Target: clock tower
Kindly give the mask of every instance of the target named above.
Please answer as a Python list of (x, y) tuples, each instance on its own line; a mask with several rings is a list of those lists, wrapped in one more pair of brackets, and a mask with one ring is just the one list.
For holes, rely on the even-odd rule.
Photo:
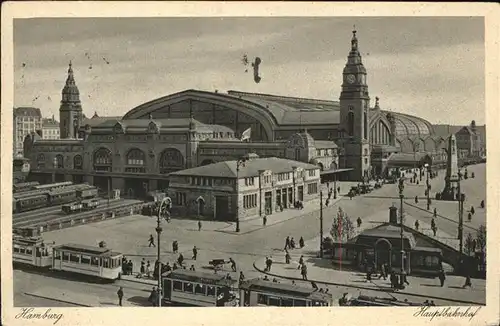
[(362, 181), (365, 176), (369, 176), (371, 161), (370, 157), (369, 124), (369, 106), (370, 99), (366, 82), (366, 70), (363, 65), (361, 56), (358, 49), (358, 42), (355, 29), (351, 41), (351, 49), (348, 56), (347, 62), (343, 71), (343, 80), (342, 89), (340, 97), (340, 124), (339, 129), (344, 131), (342, 136), (343, 138), (344, 152), (346, 156), (345, 164), (344, 168), (353, 168), (349, 175), (349, 180)]
[(72, 64), (70, 60), (68, 71), (68, 74), (65, 85), (62, 91), (62, 98), (59, 111), (60, 117), (60, 139), (74, 138), (78, 138), (77, 132), (82, 123), (82, 108), (80, 100), (79, 91), (76, 85), (73, 73)]

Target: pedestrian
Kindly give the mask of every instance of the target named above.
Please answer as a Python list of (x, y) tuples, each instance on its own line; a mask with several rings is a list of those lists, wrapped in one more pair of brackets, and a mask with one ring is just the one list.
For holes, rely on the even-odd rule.
[(198, 224), (198, 231), (201, 231), (202, 225), (201, 221), (199, 219)]
[(418, 204), (418, 196), (415, 196), (415, 203)]
[(436, 218), (437, 218), (437, 208), (434, 208), (433, 213), (433, 217)]
[(417, 219), (415, 222), (415, 228), (418, 232), (419, 228), (419, 223)]
[(475, 214), (475, 210), (473, 206), (471, 206), (470, 212), (473, 216)]
[(301, 268), (304, 263), (304, 259), (302, 254), (299, 259), (298, 265), (299, 264), (297, 269), (301, 269)]
[(175, 263), (173, 263), (172, 268), (172, 270), (177, 270), (178, 268), (177, 264)]
[(290, 241), (290, 247), (291, 249), (295, 249), (296, 245), (295, 247), (295, 241), (293, 237), (292, 237)]
[(231, 263), (231, 268), (233, 272), (237, 272), (235, 271), (237, 270), (235, 261), (231, 258), (229, 258), (229, 262)]
[(194, 265), (191, 265), (190, 269), (188, 270), (192, 271), (195, 271), (195, 269)]
[(145, 272), (147, 277), (150, 278), (151, 274), (151, 270), (150, 261), (147, 261), (146, 268), (145, 267)]
[(431, 306), (436, 306), (436, 305), (432, 299), (431, 302), (428, 304)]
[(133, 264), (131, 260), (129, 260), (128, 265), (128, 269), (129, 275), (133, 275)]
[(272, 264), (273, 262), (271, 257), (269, 257), (266, 261), (267, 271), (271, 271)]
[(340, 194), (340, 187), (341, 186), (337, 187), (337, 192), (339, 196)]
[(239, 281), (240, 283), (244, 281), (245, 277), (242, 271), (240, 271), (239, 277)]
[(470, 211), (468, 214), (468, 221), (471, 222), (472, 215)]
[(484, 209), (485, 205), (485, 204), (484, 200), (481, 200), (480, 207)]
[(303, 237), (301, 235), (301, 238), (299, 240), (299, 244), (300, 248), (303, 248), (305, 245)]
[(443, 269), (441, 269), (439, 273), (439, 277), (438, 275), (440, 282), (440, 286), (443, 287), (444, 285), (444, 283), (446, 279), (446, 277)]
[(381, 266), (380, 271), (381, 269), (381, 272), (378, 278), (379, 279), (383, 277), (384, 280), (386, 280), (386, 268), (385, 263), (382, 263)]
[(303, 280), (307, 280), (307, 266), (304, 264), (303, 263), (301, 270), (302, 278)]
[(152, 234), (150, 234), (149, 239), (149, 247), (154, 246), (152, 247), (156, 247), (154, 242), (154, 238)]
[(123, 289), (121, 286), (117, 292), (118, 297), (119, 301), (119, 306), (122, 306), (122, 301), (124, 294)]
[(318, 288), (317, 284), (313, 281), (311, 281), (311, 285), (314, 290), (317, 291), (318, 289)]
[(148, 300), (152, 305), (156, 307), (157, 305), (157, 292), (156, 287), (153, 287), (149, 297)]
[(142, 275), (146, 274), (145, 273), (145, 259), (143, 258), (141, 262), (140, 273)]
[(285, 258), (286, 265), (287, 264), (289, 264), (291, 259), (290, 255), (288, 251), (286, 251)]
[(198, 251), (196, 246), (194, 246), (192, 250), (193, 254), (193, 255), (192, 259), (195, 260), (197, 259), (197, 255)]
[(359, 228), (362, 224), (362, 220), (359, 216), (357, 219), (357, 227)]
[(164, 268), (166, 272), (168, 272), (172, 270), (172, 268), (169, 263), (168, 261), (165, 266), (164, 264)]
[(328, 207), (329, 203), (329, 199), (327, 199), (325, 203), (325, 206)]
[(288, 250), (286, 249), (290, 248), (290, 238), (291, 237), (287, 236), (285, 242), (285, 248), (283, 249)]
[(433, 235), (436, 236), (437, 232), (437, 228), (435, 225), (433, 228), (432, 226)]
[(263, 217), (263, 226), (266, 226), (267, 222), (267, 217), (265, 214)]
[(182, 267), (183, 265), (184, 258), (182, 254), (183, 253), (180, 253), (177, 260), (178, 264), (178, 265)]
[(401, 276), (403, 280), (403, 284), (404, 283), (408, 285), (410, 285), (407, 279), (407, 275), (406, 274), (402, 274)]
[(178, 251), (178, 243), (175, 239), (172, 243), (172, 249), (173, 253), (177, 253)]

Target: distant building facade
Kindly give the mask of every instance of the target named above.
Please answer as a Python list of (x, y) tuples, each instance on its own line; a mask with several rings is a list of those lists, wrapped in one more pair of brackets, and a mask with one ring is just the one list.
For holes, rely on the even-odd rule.
[(319, 198), (320, 180), (320, 168), (316, 165), (279, 158), (260, 158), (256, 155), (249, 154), (247, 160), (237, 170), (237, 161), (226, 161), (171, 173), (168, 194), (172, 200), (172, 213), (187, 216), (198, 216), (205, 219), (232, 221), (251, 217), (268, 215), (288, 209), (294, 209), (295, 202), (302, 202), (306, 206), (308, 201)]
[(55, 120), (54, 116), (51, 117), (53, 118), (45, 118), (42, 120), (42, 124), (41, 135), (42, 139), (60, 139), (60, 127), (59, 122)]
[[(122, 117), (100, 117), (96, 114), (90, 119), (85, 118), (71, 62), (68, 71), (68, 77), (62, 92), (60, 111), (60, 139), (42, 139), (33, 134), (25, 139), (25, 156), (31, 159), (31, 176), (42, 182), (56, 172), (56, 179), (77, 181), (81, 179), (104, 189), (109, 185), (131, 196), (140, 196), (151, 190), (168, 188), (170, 173), (219, 162), (234, 160), (253, 152), (262, 158), (275, 157), (316, 165), (321, 169), (321, 178), (331, 175), (343, 180), (361, 181), (377, 175), (384, 176), (392, 169), (400, 167), (419, 166), (425, 163), (433, 165), (446, 162), (447, 133), (439, 132), (430, 122), (415, 116), (384, 110), (377, 96), (373, 106), (368, 91), (367, 71), (362, 62), (356, 32), (353, 32), (350, 49), (344, 70), (339, 101), (311, 99), (232, 91), (227, 93), (187, 90), (150, 101), (132, 109)], [(243, 141), (239, 138), (246, 130), (251, 130), (250, 141)], [(54, 171), (54, 157), (57, 163)]]
[(13, 109), (13, 151), (14, 157), (23, 155), (23, 144), (25, 137), (33, 132), (39, 132), (42, 128), (41, 119), (42, 121), (42, 116), (39, 108), (29, 107), (19, 107)]

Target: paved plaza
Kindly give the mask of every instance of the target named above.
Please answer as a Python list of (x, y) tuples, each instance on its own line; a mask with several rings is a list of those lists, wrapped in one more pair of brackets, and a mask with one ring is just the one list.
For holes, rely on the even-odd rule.
[[(365, 283), (360, 273), (333, 271), (328, 260), (319, 261), (315, 258), (319, 248), (319, 200), (306, 204), (303, 210), (291, 209), (269, 216), (267, 225), (263, 226), (260, 218), (242, 221), (240, 234), (234, 231), (235, 223), (204, 221), (200, 232), (196, 220), (174, 219), (169, 223), (162, 221), (163, 230), (160, 244), (162, 261), (174, 263), (178, 256), (172, 252), (172, 241), (177, 240), (179, 244), (179, 252), (183, 254), (186, 266), (194, 265), (197, 270), (212, 271), (208, 263), (211, 259), (235, 259), (238, 268), (238, 272), (230, 272), (229, 266), (219, 273), (229, 273), (236, 279), (241, 270), (247, 278), (264, 277), (260, 271), (264, 257), (271, 255), (276, 262), (284, 261), (284, 246), (286, 236), (294, 237), (297, 243), (301, 235), (307, 243), (302, 252), (294, 251), (291, 256), (296, 262), (300, 253), (305, 255), (310, 263), (309, 275), (319, 281), (346, 284), (351, 290), (345, 292), (359, 291), (384, 295), (379, 288), (386, 286), (385, 282), (376, 280), (370, 284)], [(157, 247), (147, 246), (150, 233), (154, 236), (156, 246), (156, 217), (138, 216), (126, 217), (44, 233), (44, 239), (58, 243), (77, 243), (95, 246), (102, 240), (106, 241), (108, 247), (121, 252), (134, 263), (134, 271), (138, 272), (142, 258), (153, 265), (157, 257)], [(87, 305), (101, 306), (116, 305), (116, 291), (118, 286), (123, 285), (125, 290), (126, 305), (146, 305), (145, 299), (151, 289), (151, 282), (137, 279), (132, 281), (122, 280), (110, 285), (89, 284), (21, 271), (14, 271), (16, 303), (26, 301), (25, 293), (49, 298), (66, 297), (67, 301)], [(328, 235), (336, 212), (340, 206), (354, 221), (359, 215), (363, 220), (362, 229), (375, 226), (388, 221), (389, 215), (388, 208), (393, 204), (399, 207), (397, 184), (388, 184), (367, 195), (358, 196), (351, 199), (341, 196), (323, 209), (324, 236)], [(453, 304), (445, 298), (482, 303), (485, 299), (485, 281), (473, 280), (473, 289), (461, 289), (463, 278), (450, 276), (444, 288), (435, 287), (439, 280), (412, 278), (407, 292), (419, 295), (423, 292), (437, 298), (436, 303)], [(436, 205), (441, 216), (437, 218), (438, 232), (437, 237), (440, 241), (456, 243), (457, 217), (456, 203), (438, 202), (434, 200), (431, 209)], [(464, 192), (472, 194), (467, 199), (478, 204), (481, 198), (485, 198), (485, 165), (469, 166), (469, 173), (474, 170), (476, 177), (465, 181)], [(421, 204), (414, 207), (405, 204), (406, 222), (410, 227), (417, 218), (424, 233), (430, 233), (429, 226), (432, 216)], [(294, 265), (291, 269), (278, 262), (273, 269), (284, 283), (287, 277), (300, 276)], [(407, 184), (404, 191), (408, 204), (417, 195), (423, 197), (423, 186)], [(476, 228), (485, 221), (485, 211), (478, 208), (472, 222), (466, 225)], [(432, 189), (442, 189), (445, 171), (440, 171), (439, 177), (432, 180)], [(192, 259), (192, 246), (198, 247), (198, 256), (196, 261)], [(346, 289), (333, 286), (331, 292), (336, 295)], [(30, 284), (46, 284), (46, 286), (36, 286), (36, 293), (30, 292)], [(351, 184), (340, 184), (343, 196)], [(92, 295), (86, 294), (88, 286), (92, 288)], [(417, 295), (414, 300), (426, 300)], [(476, 231), (466, 228), (464, 233)], [(359, 289), (360, 284), (366, 289)]]

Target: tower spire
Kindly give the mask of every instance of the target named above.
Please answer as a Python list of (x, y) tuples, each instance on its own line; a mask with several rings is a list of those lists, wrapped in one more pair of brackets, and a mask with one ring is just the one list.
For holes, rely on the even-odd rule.
[(353, 34), (351, 42), (351, 50), (354, 51), (358, 51), (358, 41), (356, 35), (357, 32), (354, 24), (354, 28), (352, 32)]
[(72, 62), (70, 59), (68, 71), (68, 76), (66, 81), (66, 85), (68, 86), (72, 85), (76, 85), (75, 84), (74, 76), (72, 66)]

